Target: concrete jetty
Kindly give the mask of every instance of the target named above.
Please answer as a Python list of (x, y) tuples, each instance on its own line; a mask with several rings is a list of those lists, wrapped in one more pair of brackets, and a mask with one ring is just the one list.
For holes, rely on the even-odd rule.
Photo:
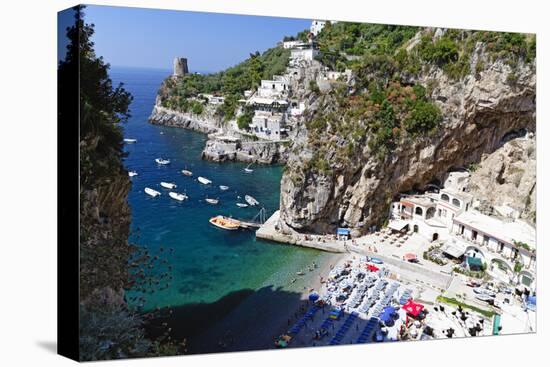
[(315, 238), (317, 236), (310, 236), (310, 240), (306, 239), (304, 235), (296, 233), (294, 234), (287, 234), (283, 233), (277, 229), (280, 212), (276, 211), (256, 232), (256, 237), (262, 239), (299, 246), (312, 248), (335, 253), (345, 253), (347, 251), (342, 241), (319, 240)]

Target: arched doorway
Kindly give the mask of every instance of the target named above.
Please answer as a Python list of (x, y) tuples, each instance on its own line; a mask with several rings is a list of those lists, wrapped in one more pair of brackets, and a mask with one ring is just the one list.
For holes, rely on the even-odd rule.
[(435, 241), (437, 241), (439, 238), (439, 234), (437, 233), (433, 233), (432, 238), (432, 242)]
[(427, 209), (426, 214), (426, 219), (429, 219), (434, 217), (436, 212), (436, 211), (435, 207), (431, 207)]
[(419, 228), (418, 225), (415, 224), (413, 227), (413, 231), (414, 233), (418, 233)]

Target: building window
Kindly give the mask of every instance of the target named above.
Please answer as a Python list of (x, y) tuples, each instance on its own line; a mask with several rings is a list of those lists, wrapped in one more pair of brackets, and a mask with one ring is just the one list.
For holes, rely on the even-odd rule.
[(486, 246), (487, 244), (488, 246), (489, 238), (489, 237), (485, 235), (483, 236), (483, 240), (482, 244)]
[(442, 210), (440, 209), (438, 209), (438, 217), (441, 217), (442, 215)]
[(478, 232), (476, 231), (472, 231), (472, 235), (471, 238), (474, 242), (477, 238)]
[(504, 248), (504, 243), (500, 242), (498, 242), (497, 252), (500, 253), (502, 253)]
[(416, 207), (415, 210), (415, 214), (422, 216), (423, 215), (423, 211), (421, 207)]
[(460, 234), (463, 235), (465, 230), (465, 226), (464, 225), (460, 225), (459, 230), (460, 230)]
[(452, 204), (457, 207), (460, 207), (460, 201), (458, 199), (454, 198), (452, 200)]
[(441, 196), (441, 200), (448, 202), (450, 201), (448, 200), (450, 200), (448, 195), (446, 194), (442, 194)]

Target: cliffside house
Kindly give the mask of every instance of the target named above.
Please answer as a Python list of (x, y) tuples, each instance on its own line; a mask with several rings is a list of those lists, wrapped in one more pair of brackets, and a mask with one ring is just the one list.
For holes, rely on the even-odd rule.
[(286, 100), (270, 98), (258, 97), (257, 96), (252, 98), (247, 102), (253, 106), (254, 110), (254, 115), (251, 123), (249, 126), (253, 134), (263, 139), (274, 140), (280, 140), (286, 137), (286, 112), (288, 108), (288, 103)]

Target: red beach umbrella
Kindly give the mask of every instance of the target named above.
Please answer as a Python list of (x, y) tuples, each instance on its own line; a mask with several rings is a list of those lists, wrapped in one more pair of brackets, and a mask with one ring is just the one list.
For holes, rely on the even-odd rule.
[(405, 303), (402, 307), (407, 313), (413, 317), (417, 317), (423, 309), (424, 307), (423, 305), (415, 302), (412, 299)]

